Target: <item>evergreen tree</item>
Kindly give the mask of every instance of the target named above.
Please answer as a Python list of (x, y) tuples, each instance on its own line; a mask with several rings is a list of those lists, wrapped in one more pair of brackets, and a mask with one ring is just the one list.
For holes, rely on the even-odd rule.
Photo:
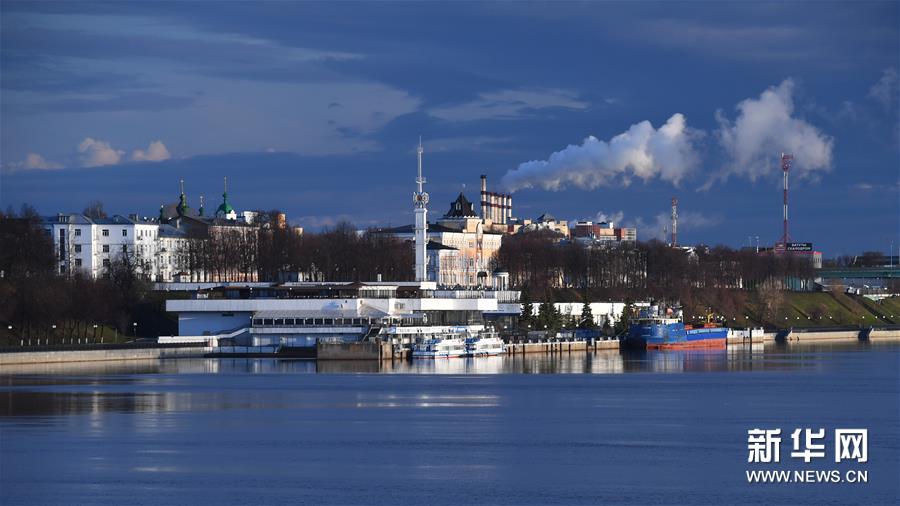
[(550, 301), (546, 299), (539, 307), (536, 323), (536, 327), (542, 330), (546, 328), (549, 328), (552, 320), (553, 310)]
[(555, 305), (556, 304), (551, 303), (551, 316), (550, 321), (548, 325), (548, 330), (551, 331), (555, 335), (558, 330), (563, 326), (563, 322), (564, 318), (561, 312)]
[(531, 302), (524, 302), (522, 305), (522, 312), (519, 318), (519, 326), (523, 328), (528, 327), (533, 324), (535, 318), (534, 313), (533, 306)]
[(523, 288), (520, 295), (520, 301), (522, 304), (522, 310), (519, 319), (519, 324), (520, 328), (525, 328), (533, 324), (535, 319), (533, 306), (527, 288)]
[(629, 324), (628, 320), (632, 317), (633, 309), (632, 303), (630, 301), (626, 301), (626, 303), (620, 316), (620, 317), (616, 323), (614, 328), (616, 335), (624, 333), (628, 328)]
[(584, 329), (590, 329), (595, 327), (595, 323), (589, 303), (585, 300), (582, 308), (581, 319), (580, 323), (577, 327)]

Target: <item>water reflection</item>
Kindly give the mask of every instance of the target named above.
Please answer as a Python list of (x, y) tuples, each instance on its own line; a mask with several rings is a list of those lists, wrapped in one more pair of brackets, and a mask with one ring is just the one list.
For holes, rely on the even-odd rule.
[[(758, 489), (744, 483), (741, 434), (754, 425), (800, 427), (813, 422), (854, 428), (862, 420), (878, 438), (873, 448), (896, 449), (897, 367), (900, 344), (759, 345), (716, 351), (602, 352), (385, 363), (258, 359), (174, 359), (158, 361), (54, 365), (0, 370), (0, 503), (76, 504), (179, 503), (255, 503), (389, 504), (586, 504), (616, 502), (627, 496), (642, 504), (686, 503), (697, 487), (719, 503), (737, 504)], [(813, 497), (809, 502), (887, 504), (897, 495), (892, 481), (879, 480), (867, 488), (849, 488), (854, 497), (831, 497), (844, 489), (829, 486), (826, 497)], [(897, 470), (896, 452), (883, 451), (870, 464), (873, 476), (890, 476)], [(785, 496), (773, 497), (768, 489), (746, 502), (797, 504)], [(561, 376), (536, 376), (542, 373), (569, 373)]]
[(318, 361), (306, 359), (237, 358), (183, 359), (64, 363), (5, 366), (0, 374), (0, 387), (67, 384), (71, 385), (112, 384), (130, 384), (145, 375), (211, 374), (218, 375), (314, 374), (430, 374), (467, 375), (569, 373), (613, 374), (631, 372), (710, 372), (799, 369), (815, 366), (822, 353), (865, 351), (871, 349), (900, 349), (898, 343), (882, 342), (836, 342), (832, 343), (776, 343), (730, 346), (725, 350), (663, 350), (659, 351), (605, 350), (590, 353), (522, 354), (507, 356), (426, 360), (366, 361), (360, 360), (334, 361)]
[[(260, 395), (259, 390), (266, 387), (265, 375), (351, 374), (480, 375), (515, 374), (605, 374), (634, 373), (683, 373), (812, 370), (824, 367), (823, 357), (837, 353), (858, 353), (872, 349), (895, 350), (900, 347), (894, 343), (834, 343), (830, 344), (762, 344), (730, 347), (726, 350), (656, 351), (600, 351), (592, 353), (531, 354), (496, 357), (403, 361), (326, 361), (262, 359), (177, 359), (148, 361), (53, 364), (4, 368), (0, 380), (0, 417), (18, 416), (41, 417), (80, 413), (125, 412), (151, 413), (281, 406), (287, 401), (277, 397)], [(209, 376), (200, 391), (180, 391), (182, 375)], [(376, 404), (414, 405), (429, 404), (425, 401), (404, 399), (393, 400), (375, 399)], [(235, 391), (214, 376), (233, 376)], [(260, 380), (250, 385), (247, 378), (259, 376)], [(155, 420), (154, 431), (166, 427)], [(457, 401), (437, 400), (434, 405)]]

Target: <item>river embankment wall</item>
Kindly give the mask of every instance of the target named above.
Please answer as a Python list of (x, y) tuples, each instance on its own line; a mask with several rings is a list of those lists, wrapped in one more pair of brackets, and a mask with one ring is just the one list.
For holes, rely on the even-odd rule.
[(0, 366), (7, 365), (76, 362), (109, 361), (150, 360), (165, 358), (199, 358), (210, 352), (212, 348), (202, 347), (167, 347), (163, 348), (108, 349), (20, 351), (0, 353)]

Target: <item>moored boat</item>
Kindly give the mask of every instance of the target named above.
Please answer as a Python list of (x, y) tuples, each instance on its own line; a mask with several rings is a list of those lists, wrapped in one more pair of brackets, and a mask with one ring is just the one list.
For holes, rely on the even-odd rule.
[(462, 357), (466, 355), (466, 343), (463, 338), (453, 335), (445, 335), (428, 338), (413, 346), (412, 354), (412, 358), (417, 359), (426, 359), (445, 358)]
[(506, 350), (503, 342), (499, 337), (494, 334), (482, 334), (482, 335), (466, 339), (465, 343), (467, 356), (475, 357), (482, 356), (492, 356), (504, 354)]
[(627, 334), (623, 341), (623, 346), (629, 348), (638, 348), (652, 350), (685, 349), (725, 349), (727, 341), (728, 328), (708, 322), (700, 326), (684, 325), (680, 311), (674, 312), (670, 309), (661, 314), (658, 307), (654, 306), (649, 309), (643, 310), (638, 318), (631, 320)]

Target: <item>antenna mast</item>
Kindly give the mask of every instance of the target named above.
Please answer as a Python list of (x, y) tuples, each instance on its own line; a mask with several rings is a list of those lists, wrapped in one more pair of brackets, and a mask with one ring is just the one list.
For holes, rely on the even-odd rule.
[(426, 181), (422, 174), (422, 158), (424, 150), (422, 144), (421, 135), (419, 138), (419, 143), (417, 148), (418, 168), (418, 173), (416, 181), (417, 185), (417, 193), (422, 194), (423, 192), (423, 185)]
[(677, 220), (678, 216), (677, 211), (678, 200), (675, 196), (671, 200), (671, 247), (677, 247)]
[(789, 172), (793, 158), (793, 154), (782, 153), (781, 158), (781, 167), (783, 171), (783, 234), (781, 239), (781, 243), (786, 249), (788, 242), (790, 242), (788, 219), (788, 193), (789, 187), (788, 183), (789, 177), (788, 178)]

